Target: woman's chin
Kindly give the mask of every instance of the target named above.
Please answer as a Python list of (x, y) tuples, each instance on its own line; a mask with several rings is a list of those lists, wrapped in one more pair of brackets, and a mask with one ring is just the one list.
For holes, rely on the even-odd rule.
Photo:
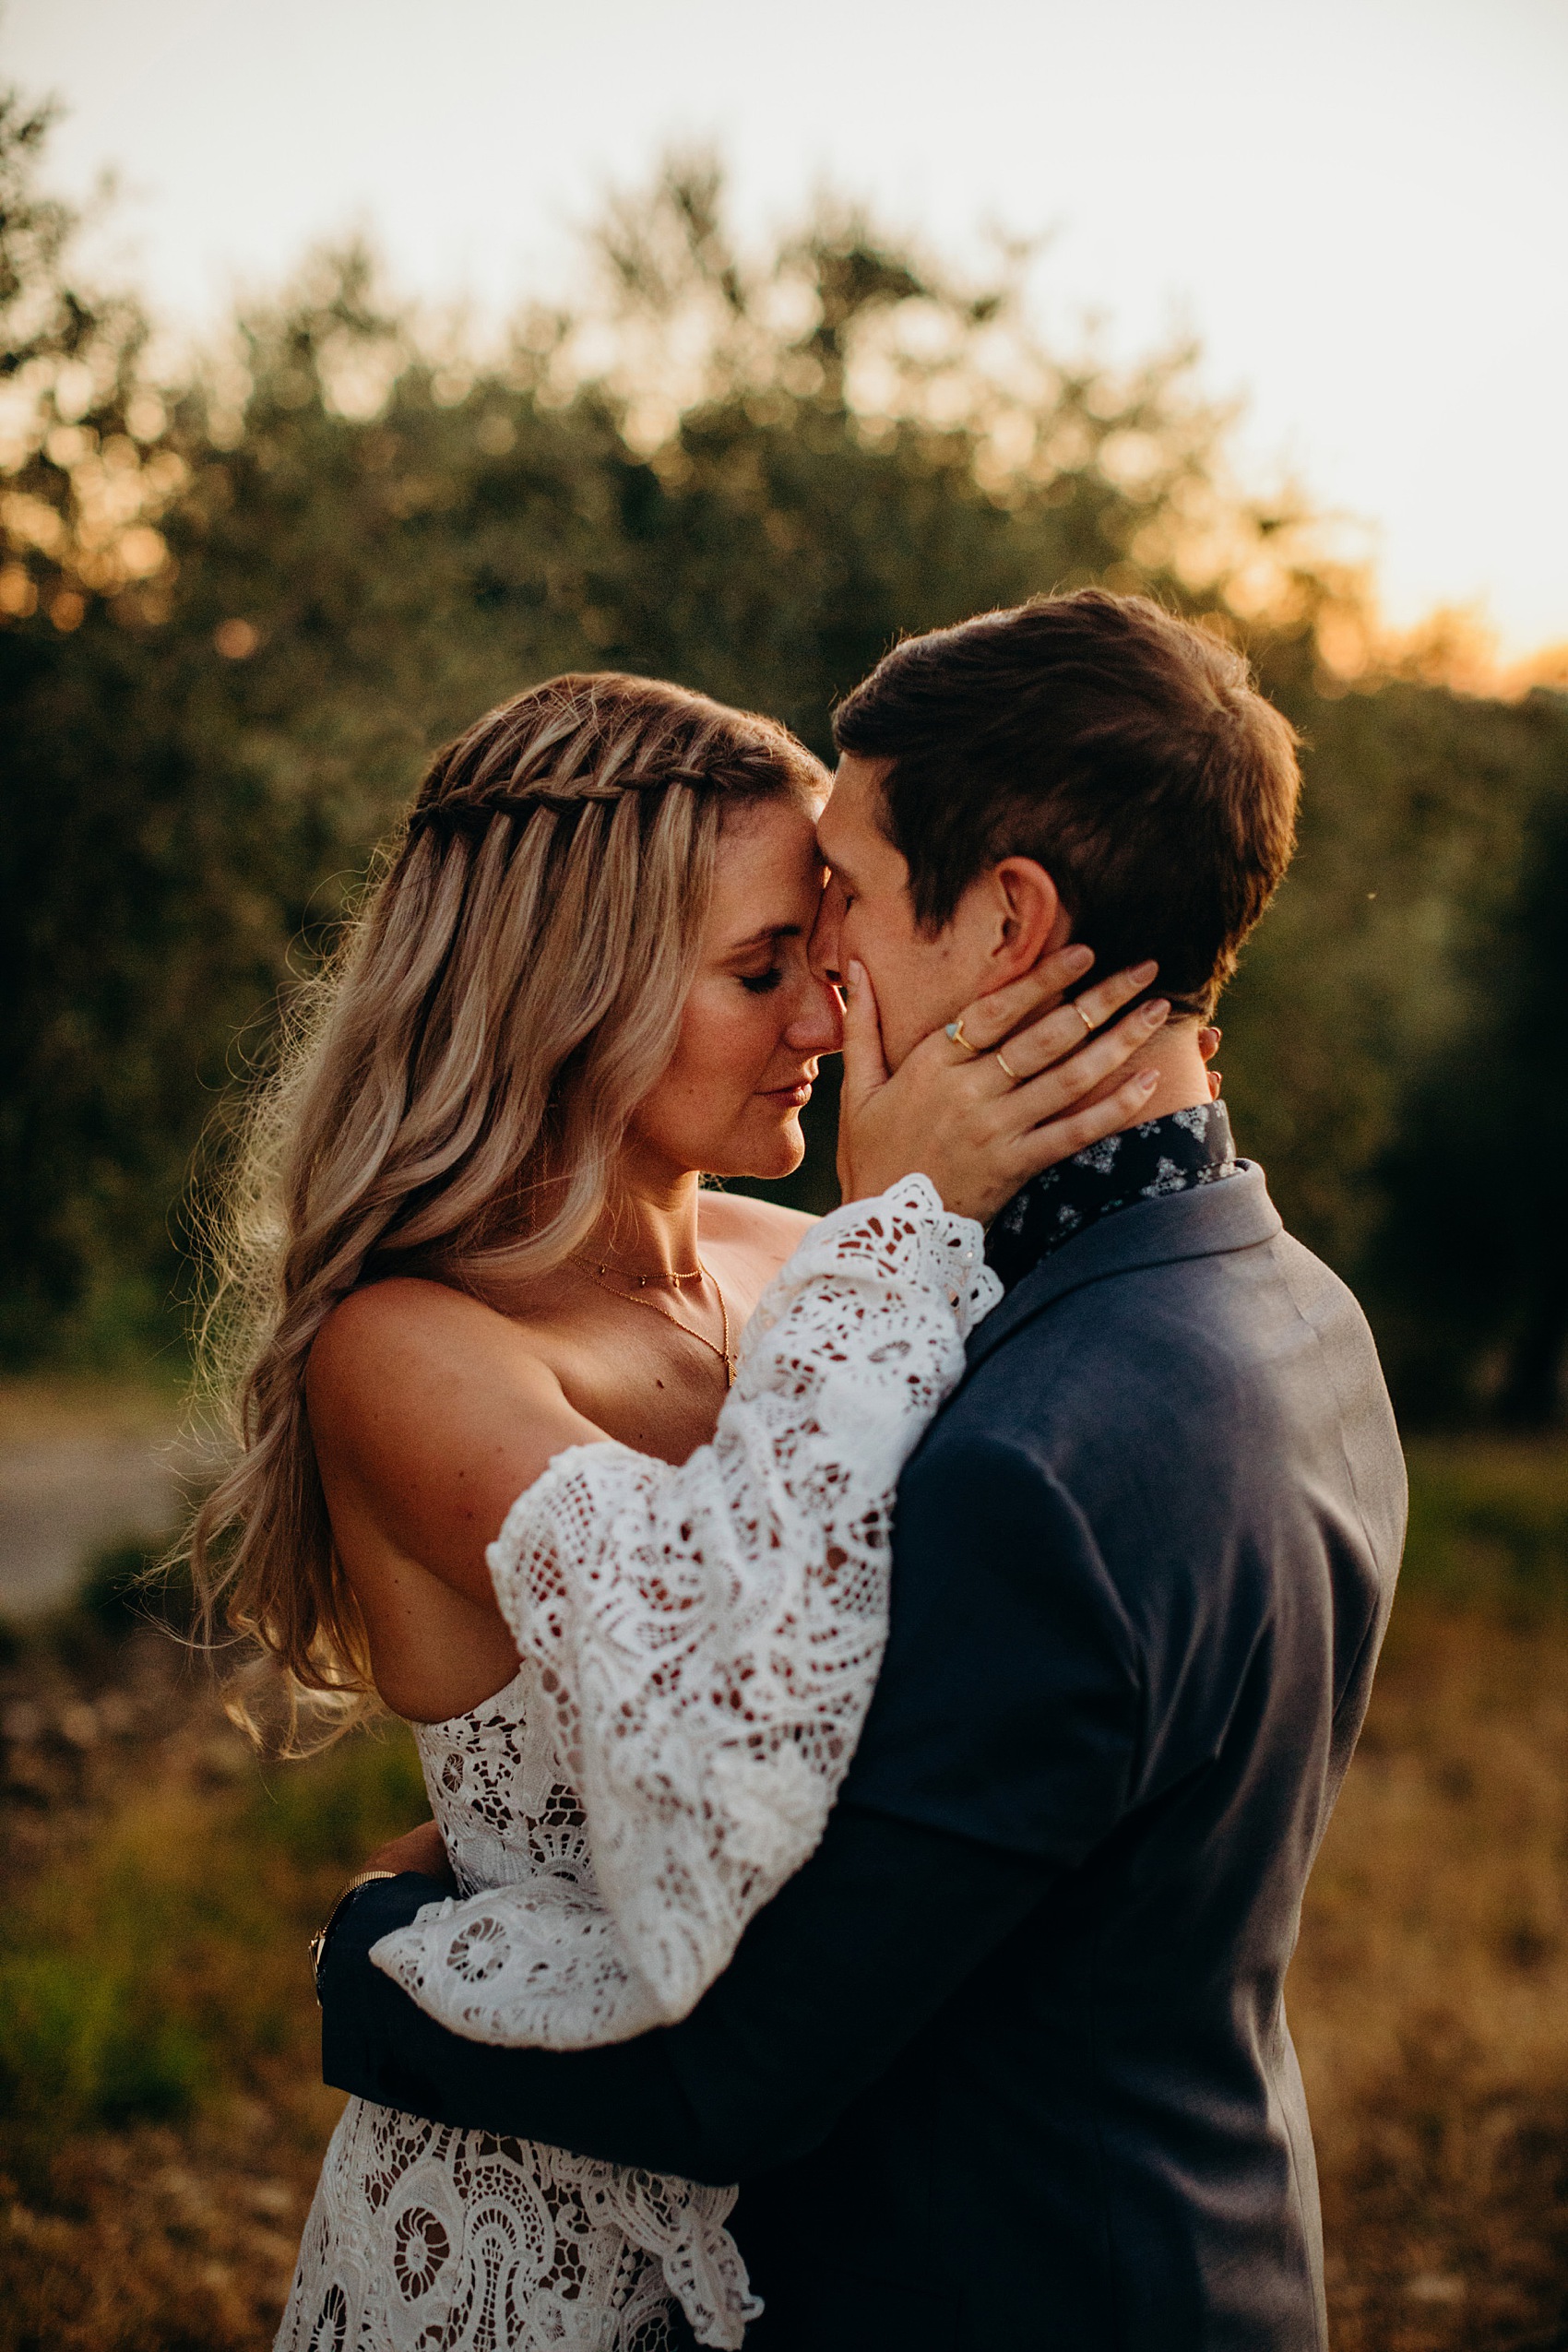
[(716, 1176), (746, 1177), (760, 1181), (778, 1181), (793, 1173), (804, 1159), (806, 1148), (798, 1111), (793, 1110), (778, 1123), (770, 1123), (769, 1132), (737, 1137), (722, 1166), (710, 1162), (708, 1172)]
[(790, 1175), (802, 1165), (806, 1154), (805, 1140), (796, 1122), (780, 1142), (776, 1166), (768, 1172), (781, 1178)]

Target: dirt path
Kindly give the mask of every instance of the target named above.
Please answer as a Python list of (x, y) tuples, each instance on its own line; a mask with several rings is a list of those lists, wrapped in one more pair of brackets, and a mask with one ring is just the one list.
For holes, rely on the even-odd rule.
[(182, 1477), (199, 1466), (199, 1455), (178, 1436), (177, 1412), (171, 1399), (137, 1389), (38, 1387), (29, 1384), (0, 1389), (0, 1620), (24, 1621), (69, 1600), (94, 1554), (120, 1541), (156, 1541), (172, 1526), (180, 1507)]

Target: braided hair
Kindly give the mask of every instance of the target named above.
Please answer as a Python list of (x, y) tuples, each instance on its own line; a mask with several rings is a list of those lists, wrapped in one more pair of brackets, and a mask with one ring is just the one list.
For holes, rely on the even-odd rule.
[[(707, 704), (713, 719), (702, 725), (705, 697), (683, 696), (696, 710), (670, 709), (663, 728), (626, 722), (624, 695), (639, 702), (648, 682), (609, 675), (561, 677), (488, 718), (436, 756), (408, 814), (407, 833), (481, 837), (495, 817), (526, 824), (540, 810), (562, 816), (680, 788), (702, 795), (754, 796), (777, 790), (781, 766), (802, 755), (786, 731), (756, 719), (758, 740), (726, 740), (736, 715)], [(548, 697), (546, 720), (529, 724), (540, 697)]]
[(327, 1694), (343, 1722), (369, 1702), (363, 1629), (335, 1554), (305, 1409), (304, 1374), (312, 1344), (334, 1306), (365, 1278), (417, 1272), (493, 1298), (551, 1270), (578, 1248), (601, 1218), (629, 1119), (670, 1061), (706, 924), (718, 838), (726, 816), (763, 800), (817, 797), (826, 778), (813, 756), (778, 724), (659, 681), (599, 672), (555, 677), (488, 714), (434, 758), (365, 907), (298, 1026), (277, 1075), (255, 1104), (217, 1238), (215, 1290), (203, 1332), (207, 1385), (226, 1411), (232, 1466), (196, 1515), (187, 1542), (209, 1638), (218, 1615), (282, 1676), (291, 1708), (284, 1744), (298, 1744), (297, 1694)]

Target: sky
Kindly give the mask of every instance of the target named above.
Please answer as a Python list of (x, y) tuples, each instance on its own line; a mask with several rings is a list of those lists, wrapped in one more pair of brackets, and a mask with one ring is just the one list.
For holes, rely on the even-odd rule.
[(1290, 473), (1321, 506), (1365, 523), (1390, 624), (1408, 628), (1439, 605), (1477, 610), (1513, 660), (1568, 636), (1568, 0), (3, 0), (0, 77), (58, 95), (68, 113), (52, 148), (53, 184), (78, 195), (109, 165), (122, 180), (113, 251), (161, 315), (186, 331), (211, 328), (243, 289), (272, 286), (321, 238), (368, 229), (401, 290), (441, 304), (469, 295), (484, 315), (570, 282), (574, 233), (607, 184), (637, 184), (671, 142), (708, 142), (729, 160), (741, 222), (758, 236), (796, 218), (814, 190), (828, 184), (959, 260), (978, 255), (985, 224), (1048, 236), (1034, 279), (1041, 324), (1070, 343), (1092, 313), (1109, 354), (1129, 358), (1185, 330), (1201, 339), (1205, 389), (1246, 402), (1238, 462), (1260, 489)]

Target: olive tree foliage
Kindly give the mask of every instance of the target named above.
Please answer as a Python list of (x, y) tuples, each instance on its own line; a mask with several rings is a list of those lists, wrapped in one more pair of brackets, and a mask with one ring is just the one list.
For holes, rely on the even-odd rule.
[(156, 519), (184, 480), (181, 465), (160, 443), (166, 417), (163, 402), (141, 374), (148, 324), (133, 299), (88, 288), (73, 267), (81, 222), (75, 210), (40, 191), (36, 174), (53, 116), (48, 107), (29, 106), (15, 90), (0, 88), (0, 517), (5, 560), (0, 565), (0, 616), (26, 620), (42, 602), (63, 634), (78, 625), (89, 600), (161, 575), (167, 553)]
[[(0, 452), (0, 708), (7, 820), (1, 864), (9, 1024), (0, 1108), (0, 1343), (14, 1360), (146, 1346), (172, 1329), (196, 1140), (268, 1049), (281, 1002), (327, 945), (432, 748), (505, 695), (564, 668), (622, 668), (670, 676), (782, 718), (826, 753), (833, 704), (901, 634), (1080, 581), (1147, 589), (1247, 643), (1308, 741), (1302, 858), (1236, 985), (1224, 1061), (1241, 1126), (1297, 1228), (1377, 1294), (1390, 1332), (1430, 1284), (1399, 1211), (1411, 1123), (1475, 1028), (1475, 956), (1515, 936), (1532, 811), (1562, 789), (1561, 706), (1515, 712), (1417, 687), (1330, 694), (1320, 645), (1361, 594), (1304, 501), (1252, 499), (1229, 478), (1227, 414), (1200, 397), (1190, 350), (1124, 370), (1045, 348), (1030, 325), (1025, 252), (1003, 249), (982, 282), (828, 203), (773, 245), (747, 251), (730, 231), (720, 172), (704, 158), (673, 160), (650, 186), (608, 201), (584, 245), (575, 301), (529, 308), (489, 341), (393, 302), (362, 250), (317, 255), (183, 385), (148, 383), (137, 309), (74, 290), (70, 217), (36, 192), (42, 125), (15, 101), (0, 116), (6, 445)], [(1427, 1391), (1465, 1397), (1514, 1342), (1503, 1315), (1410, 1323), (1447, 1368)], [(826, 1088), (799, 1197), (821, 1207), (832, 1196)], [(119, 483), (115, 538), (94, 502), (99, 481)]]
[(1302, 731), (1305, 786), (1298, 857), (1221, 1009), (1226, 1088), (1241, 1148), (1262, 1160), (1287, 1222), (1351, 1280), (1368, 1306), (1399, 1404), (1420, 1420), (1501, 1410), (1522, 1423), (1548, 1421), (1559, 1413), (1568, 1317), (1563, 1275), (1568, 1050), (1547, 975), (1562, 974), (1568, 827), (1568, 696), (1542, 692), (1507, 705), (1394, 680), (1375, 692), (1317, 696), (1284, 687), (1277, 695)]
[[(39, 190), (38, 168), (51, 116), (0, 90), (0, 777), (6, 798), (0, 841), (0, 986), (7, 1014), (0, 1037), (0, 1335), (13, 1356), (49, 1348), (55, 1323), (92, 1295), (113, 1324), (134, 1293), (142, 1311), (168, 1288), (162, 1205), (177, 1188), (191, 1085), (179, 1070), (182, 997), (199, 1001), (194, 941), (226, 920), (204, 905), (204, 882), (223, 888), (232, 860), (185, 857), (182, 843), (196, 822), (175, 746), (161, 720), (143, 728), (148, 683), (136, 646), (104, 623), (109, 600), (172, 576), (158, 518), (185, 481), (161, 400), (140, 375), (147, 325), (134, 302), (87, 289), (75, 269), (77, 217)], [(172, 936), (177, 969), (162, 970)]]
[(828, 707), (899, 635), (1046, 589), (1094, 581), (1150, 589), (1236, 630), (1263, 613), (1280, 647), (1308, 639), (1324, 608), (1355, 589), (1324, 561), (1316, 521), (1299, 505), (1250, 502), (1227, 478), (1223, 451), (1230, 417), (1194, 390), (1194, 350), (1179, 347), (1129, 372), (1045, 350), (1032, 328), (1025, 293), (1027, 248), (1002, 249), (993, 279), (975, 286), (936, 259), (891, 244), (861, 215), (826, 205), (778, 249), (748, 260), (729, 237), (718, 168), (699, 160), (671, 166), (654, 193), (610, 206), (594, 242), (605, 292), (585, 319), (562, 325), (554, 380), (570, 384), (602, 352), (596, 386), (647, 463), (636, 526), (658, 550), (653, 576), (673, 592), (638, 614), (638, 637), (666, 668), (695, 665), (715, 691), (766, 700), (821, 746)]

